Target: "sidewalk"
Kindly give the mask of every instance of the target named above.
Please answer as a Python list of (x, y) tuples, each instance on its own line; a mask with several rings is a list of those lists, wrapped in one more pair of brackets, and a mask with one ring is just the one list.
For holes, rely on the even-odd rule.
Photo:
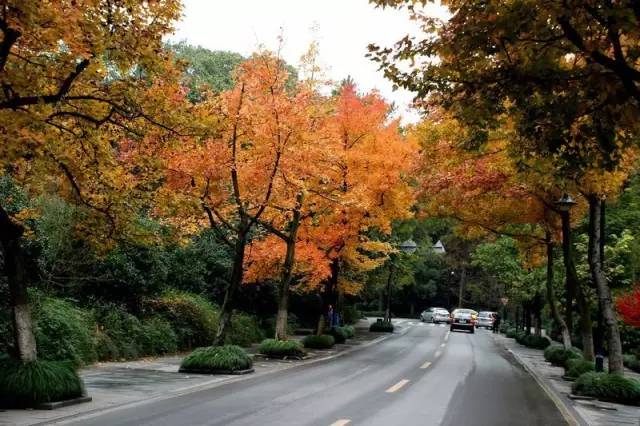
[[(183, 356), (171, 356), (124, 362), (114, 362), (98, 363), (79, 371), (88, 393), (92, 398), (92, 402), (51, 410), (14, 410), (0, 411), (0, 426), (23, 426), (45, 424), (62, 421), (69, 418), (111, 410), (126, 406), (138, 405), (153, 400), (159, 400), (218, 386), (233, 382), (279, 372), (291, 368), (331, 359), (382, 341), (392, 335), (384, 333), (370, 333), (367, 326), (376, 319), (362, 320), (356, 325), (357, 334), (345, 344), (336, 345), (331, 350), (309, 350), (307, 359), (301, 361), (266, 359), (256, 356), (258, 344), (248, 348), (248, 352), (254, 356), (254, 365), (255, 373), (243, 376), (227, 375), (200, 375), (179, 373), (178, 369)], [(407, 320), (393, 320), (397, 326), (395, 334), (405, 333)]]
[[(564, 369), (550, 364), (544, 358), (542, 350), (528, 348), (517, 343), (514, 339), (510, 339), (500, 334), (492, 334), (494, 340), (512, 354), (516, 360), (531, 374), (558, 407), (570, 425), (597, 426), (627, 425), (640, 426), (640, 407), (636, 407), (593, 400), (574, 400), (569, 398), (572, 383), (563, 379)], [(640, 380), (640, 375), (629, 370), (625, 370), (626, 375)]]

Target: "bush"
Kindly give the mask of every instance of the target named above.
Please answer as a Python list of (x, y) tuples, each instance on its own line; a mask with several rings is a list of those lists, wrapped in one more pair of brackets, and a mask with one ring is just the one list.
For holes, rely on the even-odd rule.
[(144, 355), (143, 342), (145, 339), (143, 326), (138, 318), (128, 313), (123, 307), (116, 305), (103, 305), (95, 313), (97, 318), (99, 331), (96, 340), (101, 340), (100, 344), (104, 343), (109, 345), (109, 349), (105, 350), (98, 348), (102, 360), (134, 359)]
[(385, 315), (385, 311), (362, 311), (361, 314), (365, 317), (384, 317)]
[(345, 306), (343, 310), (343, 322), (348, 325), (356, 323), (362, 316), (361, 312), (354, 306)]
[(232, 317), (230, 334), (229, 332), (225, 343), (229, 344), (233, 344), (245, 347), (251, 346), (252, 343), (262, 341), (265, 336), (256, 319), (252, 316), (242, 313), (235, 313)]
[(209, 372), (214, 373), (224, 371), (232, 371), (245, 370), (252, 367), (252, 360), (243, 348), (235, 345), (226, 345), (215, 347), (203, 347), (195, 349), (191, 354), (184, 358), (180, 366), (180, 370), (195, 371), (204, 373)]
[(261, 342), (259, 349), (259, 353), (273, 358), (296, 357), (302, 357), (306, 354), (301, 343), (295, 340), (284, 340), (266, 339)]
[(0, 370), (2, 374), (0, 378), (0, 406), (8, 408), (20, 408), (31, 407), (39, 403), (59, 401), (79, 397), (82, 393), (82, 384), (71, 361), (60, 362), (56, 361), (35, 361), (23, 363), (21, 361), (5, 358), (0, 361)]
[(578, 349), (574, 348), (566, 349), (560, 345), (552, 345), (546, 348), (544, 354), (545, 359), (555, 365), (565, 367), (567, 360), (572, 359), (582, 359), (582, 353)]
[(587, 372), (591, 372), (595, 371), (595, 365), (593, 361), (587, 361), (583, 359), (579, 358), (574, 358), (566, 360), (565, 375), (572, 378), (576, 378)]
[(159, 318), (152, 318), (142, 321), (140, 340), (141, 351), (143, 355), (160, 355), (177, 352), (178, 346), (177, 337), (171, 326), (166, 320)]
[(517, 343), (524, 345), (524, 341), (527, 335), (526, 334), (524, 331), (518, 331), (515, 336), (515, 339)]
[(206, 346), (214, 339), (217, 328), (218, 313), (216, 308), (202, 296), (189, 293), (172, 291), (166, 293), (158, 299), (147, 301), (146, 308), (169, 322), (176, 334), (178, 341), (178, 349), (189, 349), (193, 347)]
[(545, 337), (541, 336), (531, 335), (526, 335), (523, 340), (523, 344), (528, 347), (538, 349), (543, 349), (547, 348), (551, 344), (550, 340)]
[(348, 325), (341, 328), (346, 332), (347, 338), (351, 338), (355, 337), (355, 327), (351, 325)]
[(620, 375), (604, 373), (587, 372), (578, 377), (572, 388), (574, 394), (594, 397), (602, 400), (626, 404), (640, 405), (640, 383), (636, 380), (626, 378)]
[(517, 329), (515, 328), (508, 328), (505, 334), (506, 334), (506, 337), (511, 338), (515, 338), (517, 334)]
[(306, 336), (303, 340), (303, 344), (305, 348), (318, 349), (326, 349), (330, 348), (334, 345), (335, 341), (333, 336), (329, 335), (312, 335)]
[[(87, 312), (74, 306), (70, 302), (60, 299), (46, 297), (40, 298), (36, 296), (34, 303), (35, 335), (38, 348), (38, 355), (41, 360), (56, 361), (70, 360), (75, 366), (92, 363), (96, 360), (97, 356), (95, 349), (93, 335), (94, 324), (91, 315)], [(34, 372), (40, 371), (36, 365), (32, 367)]]
[(637, 356), (633, 355), (625, 355), (624, 358), (624, 365), (628, 368), (636, 372), (640, 373), (640, 360)]
[(334, 341), (338, 344), (342, 344), (346, 342), (348, 336), (346, 331), (341, 327), (333, 327), (326, 333), (334, 337)]
[(380, 321), (376, 321), (370, 325), (369, 330), (371, 332), (389, 332), (389, 333), (393, 332), (394, 328), (393, 324), (390, 322)]

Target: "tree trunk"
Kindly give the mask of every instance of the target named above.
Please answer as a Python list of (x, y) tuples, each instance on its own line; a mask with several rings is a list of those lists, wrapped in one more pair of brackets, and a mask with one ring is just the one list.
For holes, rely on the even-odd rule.
[(340, 269), (339, 259), (337, 258), (331, 262), (331, 275), (325, 286), (324, 296), (322, 294), (323, 306), (323, 310), (319, 318), (316, 334), (320, 335), (323, 334), (325, 326), (325, 315), (327, 314), (329, 305), (335, 305), (335, 293), (337, 286)]
[(391, 322), (391, 297), (392, 285), (393, 269), (393, 265), (391, 262), (390, 265), (387, 283), (386, 292), (386, 303), (384, 319), (385, 322)]
[(247, 240), (247, 235), (249, 230), (247, 226), (239, 225), (242, 227), (238, 233), (234, 249), (234, 259), (232, 273), (230, 281), (226, 289), (223, 303), (220, 314), (217, 332), (212, 345), (217, 346), (224, 345), (226, 336), (230, 328), (232, 315), (234, 306), (234, 301), (235, 295), (242, 283), (244, 269), (244, 259)]
[(23, 231), (22, 227), (12, 221), (6, 211), (0, 205), (0, 241), (3, 249), (5, 269), (9, 287), (10, 299), (14, 329), (15, 357), (23, 361), (35, 361), (37, 357), (37, 348), (33, 328), (33, 324), (27, 290), (28, 285), (22, 250), (20, 242)]
[(463, 265), (461, 272), (461, 275), (459, 288), (458, 303), (458, 308), (462, 308), (463, 306), (463, 294), (465, 282), (466, 274), (466, 269)]
[(571, 337), (566, 323), (560, 314), (556, 303), (553, 285), (554, 275), (553, 266), (554, 262), (553, 253), (553, 242), (552, 244), (548, 235), (546, 244), (547, 254), (547, 265), (546, 288), (546, 292), (548, 304), (549, 304), (552, 317), (560, 329), (561, 333), (563, 346), (567, 349), (572, 347)]
[(584, 293), (584, 289), (579, 281), (576, 269), (575, 263), (569, 212), (561, 212), (562, 226), (562, 236), (563, 258), (566, 276), (566, 287), (571, 289), (576, 298), (576, 302), (580, 316), (580, 330), (583, 349), (583, 355), (586, 360), (590, 361), (594, 360), (594, 351), (592, 327), (592, 323), (589, 303)]
[(603, 226), (601, 212), (601, 200), (599, 196), (595, 195), (588, 196), (589, 204), (589, 242), (588, 259), (592, 277), (597, 289), (599, 299), (602, 309), (602, 314), (607, 331), (609, 355), (609, 373), (615, 373), (624, 374), (623, 360), (622, 355), (622, 348), (618, 324), (612, 300), (611, 291), (605, 276), (602, 263), (603, 257), (601, 241), (602, 229)]

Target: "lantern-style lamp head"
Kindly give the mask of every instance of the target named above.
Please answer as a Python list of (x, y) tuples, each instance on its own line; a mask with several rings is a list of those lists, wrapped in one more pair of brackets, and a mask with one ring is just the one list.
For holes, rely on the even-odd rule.
[(399, 245), (399, 249), (403, 252), (409, 254), (413, 254), (417, 249), (417, 245), (412, 239), (408, 239)]
[(566, 193), (562, 196), (562, 197), (555, 202), (555, 203), (561, 211), (568, 212), (576, 203), (576, 202), (571, 196)]

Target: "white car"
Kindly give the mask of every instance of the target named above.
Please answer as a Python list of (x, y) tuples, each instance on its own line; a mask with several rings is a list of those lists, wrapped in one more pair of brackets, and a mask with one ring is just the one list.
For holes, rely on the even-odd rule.
[(432, 307), (422, 312), (421, 317), (421, 321), (425, 322), (438, 323), (449, 323), (450, 319), (450, 315), (448, 311), (444, 308), (440, 308)]
[(495, 322), (496, 312), (486, 311), (481, 311), (480, 313), (479, 311), (476, 327), (479, 328), (483, 327), (487, 329), (493, 328), (494, 322)]

